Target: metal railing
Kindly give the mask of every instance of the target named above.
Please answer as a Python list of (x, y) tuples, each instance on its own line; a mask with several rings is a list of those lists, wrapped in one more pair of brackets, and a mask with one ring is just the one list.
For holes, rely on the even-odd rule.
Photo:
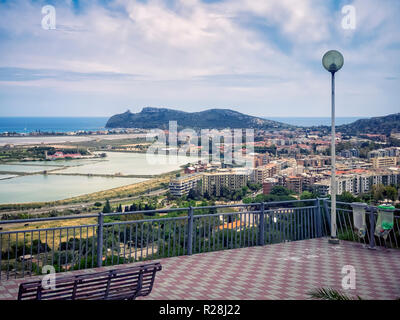
[[(353, 221), (353, 211), (351, 205), (348, 203), (337, 201), (336, 215), (337, 231), (338, 238), (341, 240), (353, 241), (361, 243), (371, 249), (378, 247), (392, 248), (399, 249), (400, 247), (400, 210), (396, 209), (394, 212), (394, 220), (393, 229), (388, 234), (386, 239), (375, 234), (375, 230), (378, 217), (378, 208), (375, 206), (365, 206), (366, 222), (366, 231), (364, 236), (360, 236), (355, 227)], [(330, 213), (330, 200), (324, 200), (324, 211)], [(330, 215), (326, 214), (328, 225), (330, 231)]]
[[(56, 272), (75, 270), (128, 263), (177, 256), (285, 242), (330, 236), (330, 219), (329, 202), (325, 199), (304, 200), (198, 207), (164, 209), (118, 213), (101, 213), (91, 215), (0, 221), (0, 281), (8, 279), (41, 274), (44, 266), (53, 266)], [(374, 246), (381, 243), (373, 237), (358, 240), (352, 224), (351, 212), (344, 203), (338, 203), (337, 216), (338, 234), (340, 239), (370, 243)], [(389, 242), (398, 248), (399, 221), (397, 216), (397, 234)], [(170, 214), (174, 217), (156, 217), (157, 214)], [(144, 215), (146, 219), (136, 220), (138, 215)], [(63, 226), (52, 226), (62, 221)]]
[[(41, 274), (43, 266), (51, 265), (59, 272), (119, 264), (228, 249), (240, 248), (289, 241), (301, 240), (326, 235), (321, 225), (322, 220), (316, 199), (278, 202), (165, 209), (117, 213), (102, 213), (90, 215), (0, 221), (0, 263), (1, 269), (0, 280)], [(157, 214), (168, 214), (175, 213), (176, 217), (152, 217)], [(138, 214), (145, 215), (146, 219), (135, 220)], [(50, 226), (61, 221), (63, 226)]]

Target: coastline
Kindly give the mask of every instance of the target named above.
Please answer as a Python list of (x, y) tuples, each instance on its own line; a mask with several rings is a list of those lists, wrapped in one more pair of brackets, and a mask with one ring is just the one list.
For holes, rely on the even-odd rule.
[(29, 145), (33, 145), (61, 143), (71, 143), (92, 141), (101, 140), (108, 140), (131, 139), (146, 138), (147, 134), (141, 133), (135, 133), (133, 134), (118, 134), (88, 135), (70, 136), (72, 135), (49, 136), (33, 137), (35, 136), (21, 137), (16, 136), (14, 137), (0, 136), (0, 147), (8, 145), (16, 145), (20, 146)]

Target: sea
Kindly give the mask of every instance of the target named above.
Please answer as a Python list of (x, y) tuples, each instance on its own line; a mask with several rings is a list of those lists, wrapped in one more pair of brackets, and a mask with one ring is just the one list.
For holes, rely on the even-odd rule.
[(108, 117), (0, 117), (0, 132), (8, 132), (27, 133), (39, 131), (46, 132), (74, 132), (82, 130), (87, 131), (95, 131), (104, 129), (108, 119)]
[[(82, 131), (95, 131), (104, 129), (108, 119), (107, 117), (0, 117), (0, 133), (8, 132), (27, 133), (38, 131), (47, 132), (67, 132), (84, 130)], [(316, 126), (323, 125), (330, 126), (331, 121), (330, 117), (268, 117), (268, 119), (285, 123), (298, 126)], [(336, 117), (336, 125), (348, 124), (360, 119), (360, 117)]]
[[(268, 117), (268, 119), (292, 125), (304, 127), (319, 126), (331, 126), (331, 117)], [(364, 118), (362, 117), (335, 117), (335, 123), (337, 126), (351, 123)]]

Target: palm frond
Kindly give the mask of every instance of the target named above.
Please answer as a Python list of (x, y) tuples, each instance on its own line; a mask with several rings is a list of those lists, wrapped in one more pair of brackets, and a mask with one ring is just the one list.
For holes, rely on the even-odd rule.
[(357, 300), (362, 300), (362, 299), (359, 295), (355, 298), (348, 296), (345, 294), (340, 292), (340, 291), (330, 288), (319, 288), (309, 292), (308, 294), (311, 298), (321, 300), (354, 300), (359, 299)]

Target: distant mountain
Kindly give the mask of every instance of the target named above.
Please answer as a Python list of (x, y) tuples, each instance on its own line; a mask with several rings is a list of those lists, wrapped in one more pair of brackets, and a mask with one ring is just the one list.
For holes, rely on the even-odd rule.
[(389, 135), (393, 132), (400, 132), (400, 112), (395, 114), (387, 115), (388, 116), (375, 117), (367, 119), (361, 119), (349, 124), (342, 125), (337, 127), (337, 131), (350, 135), (357, 135), (361, 133), (376, 134), (382, 134)]
[(133, 113), (129, 111), (122, 114), (118, 114), (111, 117), (106, 124), (106, 128), (134, 128), (151, 129), (153, 128), (168, 129), (169, 125), (169, 121), (177, 121), (178, 127), (183, 128), (203, 129), (208, 128), (222, 129), (225, 128), (247, 128), (274, 129), (295, 128), (295, 126), (290, 125), (275, 121), (260, 118), (244, 114), (228, 109), (212, 109), (204, 111), (191, 113), (165, 108), (152, 108), (148, 107), (143, 109), (138, 113)]

